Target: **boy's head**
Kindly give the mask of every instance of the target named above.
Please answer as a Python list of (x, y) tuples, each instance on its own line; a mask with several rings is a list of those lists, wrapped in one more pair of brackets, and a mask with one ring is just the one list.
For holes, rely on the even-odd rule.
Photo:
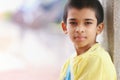
[(75, 46), (82, 47), (82, 48), (85, 47), (91, 47), (95, 42), (96, 44), (96, 36), (100, 33), (102, 32), (104, 26), (103, 23), (103, 9), (99, 1), (97, 0), (69, 0), (65, 7), (64, 13), (63, 17), (62, 28), (66, 35), (67, 33), (74, 44)]
[(97, 25), (101, 23), (102, 21), (103, 23), (104, 15), (102, 6), (98, 0), (69, 0), (67, 4), (66, 4), (64, 9), (63, 20), (65, 24), (67, 20), (67, 17), (69, 9), (73, 8), (80, 9), (85, 8), (89, 8), (93, 10), (94, 12), (95, 10), (95, 15), (97, 19)]

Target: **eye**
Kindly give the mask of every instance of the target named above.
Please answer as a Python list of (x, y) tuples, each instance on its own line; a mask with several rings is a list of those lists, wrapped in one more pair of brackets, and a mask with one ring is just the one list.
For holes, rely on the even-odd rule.
[(76, 22), (70, 22), (68, 23), (72, 26), (77, 26), (78, 23)]
[(91, 22), (85, 22), (85, 25), (89, 25), (93, 23)]

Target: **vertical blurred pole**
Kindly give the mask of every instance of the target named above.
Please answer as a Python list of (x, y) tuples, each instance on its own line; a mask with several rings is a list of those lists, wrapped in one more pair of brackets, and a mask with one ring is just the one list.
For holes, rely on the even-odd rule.
[[(113, 12), (114, 8), (113, 3), (115, 1), (112, 0), (106, 0), (104, 1), (106, 4), (105, 14), (106, 22), (107, 31), (108, 43), (108, 50), (113, 61), (114, 61), (114, 57), (113, 59), (114, 55), (114, 19), (113, 21), (114, 15), (113, 16), (114, 10)], [(107, 2), (105, 2), (105, 1), (106, 1)]]
[(114, 62), (117, 70), (118, 80), (120, 80), (120, 0), (113, 0), (114, 2), (114, 40), (115, 38), (114, 42), (115, 46), (114, 44), (114, 56), (113, 59), (114, 57)]
[(105, 11), (105, 15), (106, 21), (107, 25), (106, 23), (107, 30), (108, 44), (108, 49), (114, 63), (116, 68), (117, 73), (117, 77), (118, 79), (116, 80), (120, 80), (120, 0), (103, 0), (104, 4), (105, 6), (106, 4)]

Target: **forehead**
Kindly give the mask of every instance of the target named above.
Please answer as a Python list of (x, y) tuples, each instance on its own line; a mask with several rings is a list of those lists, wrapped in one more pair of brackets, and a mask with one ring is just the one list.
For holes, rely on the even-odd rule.
[(86, 19), (90, 19), (98, 21), (97, 20), (97, 19), (95, 15), (95, 11), (89, 8), (75, 9), (77, 8), (71, 8), (68, 10), (68, 14), (67, 18), (68, 20), (72, 18), (75, 19), (79, 19), (81, 20)]

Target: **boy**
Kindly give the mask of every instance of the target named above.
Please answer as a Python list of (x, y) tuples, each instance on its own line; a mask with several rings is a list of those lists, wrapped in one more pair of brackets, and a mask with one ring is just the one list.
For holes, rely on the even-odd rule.
[(60, 80), (117, 80), (116, 76), (116, 72), (114, 66), (108, 53), (101, 47), (99, 43), (96, 42), (96, 36), (102, 32), (104, 26), (103, 19), (104, 15), (102, 6), (98, 0), (69, 0), (65, 7), (63, 19), (62, 26), (62, 28), (65, 34), (69, 34), (68, 35), (73, 43), (76, 51), (76, 54), (72, 55), (66, 62), (63, 67), (60, 77)]

